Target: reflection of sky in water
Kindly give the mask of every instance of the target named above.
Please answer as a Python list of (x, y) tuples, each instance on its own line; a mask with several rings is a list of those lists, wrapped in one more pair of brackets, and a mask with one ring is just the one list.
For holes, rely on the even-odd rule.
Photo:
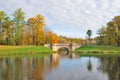
[[(83, 58), (75, 59), (62, 59), (61, 58), (60, 63), (57, 69), (53, 69), (51, 72), (47, 73), (46, 74), (46, 80), (108, 80), (107, 74), (106, 74), (99, 70), (99, 64), (100, 66), (99, 59), (92, 57), (91, 58), (87, 57), (81, 57)], [(90, 61), (92, 65), (92, 70), (90, 71), (88, 70), (87, 66), (89, 62)]]

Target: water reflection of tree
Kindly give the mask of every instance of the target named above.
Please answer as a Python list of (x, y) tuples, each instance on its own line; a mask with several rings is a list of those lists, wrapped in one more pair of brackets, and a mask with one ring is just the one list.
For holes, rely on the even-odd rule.
[(87, 66), (87, 69), (90, 71), (92, 71), (92, 66), (90, 56), (89, 59)]
[(45, 70), (50, 71), (53, 69), (57, 68), (59, 64), (59, 55), (57, 54), (53, 54), (55, 55), (52, 55), (48, 57), (47, 56), (47, 61), (48, 61), (46, 65), (47, 69)]
[(46, 61), (45, 57), (41, 58), (0, 58), (0, 80), (44, 80), (45, 76), (45, 72), (47, 69), (48, 71), (48, 67), (50, 67), (49, 69), (51, 69), (57, 68), (59, 64), (59, 60), (58, 60), (57, 56), (52, 56), (52, 60), (50, 59), (51, 57), (48, 58), (48, 60), (50, 63), (48, 64), (52, 66), (48, 66), (47, 63), (46, 65)]
[[(15, 59), (14, 60), (12, 59), (10, 60), (10, 58), (2, 58), (0, 59), (0, 69), (2, 69), (2, 70), (0, 70), (0, 80), (24, 80), (22, 79), (23, 78), (21, 72), (23, 71), (19, 69), (21, 68), (21, 65), (20, 65), (21, 64), (21, 60), (20, 59)], [(14, 64), (14, 63), (16, 63)], [(19, 63), (20, 63), (20, 64)]]
[(101, 64), (100, 68), (103, 72), (107, 72), (109, 77), (109, 80), (120, 80), (120, 57), (104, 57), (106, 58), (103, 57), (99, 60), (101, 60)]

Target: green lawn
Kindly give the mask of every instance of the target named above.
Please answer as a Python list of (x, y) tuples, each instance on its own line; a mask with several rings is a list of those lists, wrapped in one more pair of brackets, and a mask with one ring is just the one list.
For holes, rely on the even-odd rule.
[(79, 53), (89, 53), (93, 54), (97, 53), (98, 55), (98, 53), (107, 54), (120, 54), (120, 47), (110, 46), (83, 46), (81, 47), (75, 50), (77, 51), (74, 52)]
[(41, 53), (44, 54), (48, 53), (52, 53), (52, 49), (51, 51), (50, 49), (43, 46), (10, 46), (6, 45), (8, 46), (2, 46), (1, 44), (0, 49), (0, 55), (9, 55), (7, 56), (12, 55), (19, 55), (24, 54), (24, 55), (28, 54), (26, 55), (31, 54), (37, 54)]

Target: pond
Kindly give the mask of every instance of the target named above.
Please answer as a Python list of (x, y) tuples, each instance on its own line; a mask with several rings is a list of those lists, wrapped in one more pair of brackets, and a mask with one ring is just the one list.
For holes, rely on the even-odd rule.
[(23, 58), (18, 57), (0, 58), (0, 80), (120, 80), (120, 57), (83, 57), (75, 54), (71, 54), (62, 56), (58, 54), (54, 54), (52, 55), (41, 57), (32, 57), (26, 58), (28, 57), (21, 57)]

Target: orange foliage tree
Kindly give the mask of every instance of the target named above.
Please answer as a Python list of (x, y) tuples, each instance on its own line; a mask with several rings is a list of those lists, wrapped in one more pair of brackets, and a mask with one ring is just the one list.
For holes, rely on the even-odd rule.
[(57, 44), (59, 41), (59, 36), (58, 38), (57, 34), (53, 33), (52, 36), (52, 43)]
[(14, 12), (13, 16), (13, 20), (2, 11), (0, 11), (0, 34), (1, 32), (0, 37), (0, 44), (19, 45), (44, 45), (46, 43), (58, 43), (59, 41), (59, 37), (56, 35), (58, 34), (56, 34), (51, 31), (47, 31), (46, 33), (45, 28), (46, 25), (45, 20), (43, 15), (39, 14), (34, 17), (29, 18), (26, 23), (25, 19), (24, 21), (25, 17), (25, 13), (22, 11), (21, 7), (20, 9), (18, 9)]
[(54, 33), (51, 31), (47, 31), (46, 34), (46, 43), (50, 43), (55, 44), (59, 43), (59, 39), (58, 35)]
[(38, 14), (35, 18), (33, 17), (28, 19), (29, 30), (30, 32), (28, 33), (32, 34), (28, 36), (31, 36), (33, 46), (34, 45), (43, 45), (45, 42), (45, 38), (44, 31), (45, 23), (44, 16), (43, 16), (40, 14)]

